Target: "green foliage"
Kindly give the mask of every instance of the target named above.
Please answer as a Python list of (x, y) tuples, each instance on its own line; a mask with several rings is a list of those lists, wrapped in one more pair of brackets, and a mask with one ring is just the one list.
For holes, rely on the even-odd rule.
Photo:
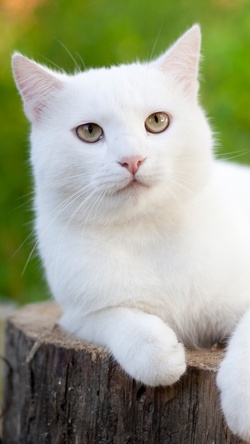
[(0, 295), (14, 299), (21, 303), (42, 299), (48, 296), (38, 260), (33, 254), (29, 257), (35, 242), (32, 232), (32, 184), (28, 160), (29, 156), (28, 139), (29, 125), (22, 113), (21, 104), (11, 76), (10, 63), (10, 55), (14, 49), (52, 67), (56, 65), (70, 72), (74, 71), (77, 64), (81, 67), (113, 64), (156, 56), (190, 26), (197, 21), (201, 24), (203, 33), (203, 52), (205, 60), (202, 67), (201, 100), (207, 111), (220, 142), (218, 153), (225, 157), (236, 157), (237, 161), (250, 162), (249, 138), (250, 116), (248, 111), (249, 91), (250, 2), (246, 0), (202, 0), (198, 2), (187, 0), (177, 0), (173, 2), (162, 0), (156, 2), (139, 0), (114, 1), (106, 0), (50, 0), (15, 1), (5, 0), (0, 3), (1, 13), (0, 19), (1, 39), (0, 47), (1, 61), (0, 84), (1, 106), (0, 115), (0, 163), (1, 167), (0, 182), (1, 191), (0, 200), (1, 207), (0, 218), (0, 256), (2, 260), (0, 266)]

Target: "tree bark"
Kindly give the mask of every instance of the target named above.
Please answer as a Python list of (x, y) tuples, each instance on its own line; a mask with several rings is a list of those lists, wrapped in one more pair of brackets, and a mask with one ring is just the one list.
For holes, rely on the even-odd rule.
[(129, 378), (115, 362), (105, 349), (76, 340), (65, 333), (57, 324), (61, 310), (53, 303), (41, 303), (24, 307), (11, 317), (6, 327), (6, 357), (11, 370), (5, 381), (5, 404), (8, 408), (3, 421), (3, 444), (131, 444), (135, 443), (148, 444), (238, 444), (242, 442), (230, 432), (222, 416), (218, 394), (215, 382), (216, 372), (223, 355), (223, 350), (216, 348), (206, 351), (187, 351), (188, 368), (186, 374), (174, 386), (163, 388), (149, 388)]

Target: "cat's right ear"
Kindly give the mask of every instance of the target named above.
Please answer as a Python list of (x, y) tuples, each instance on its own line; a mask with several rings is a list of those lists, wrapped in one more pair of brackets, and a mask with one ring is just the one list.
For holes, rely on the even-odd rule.
[(47, 68), (38, 64), (19, 53), (15, 53), (12, 58), (12, 66), (14, 78), (18, 89), (22, 97), (24, 106), (24, 111), (26, 115), (31, 122), (39, 121), (46, 110), (46, 108), (56, 92), (63, 87), (63, 83), (60, 78), (60, 74), (55, 73)]

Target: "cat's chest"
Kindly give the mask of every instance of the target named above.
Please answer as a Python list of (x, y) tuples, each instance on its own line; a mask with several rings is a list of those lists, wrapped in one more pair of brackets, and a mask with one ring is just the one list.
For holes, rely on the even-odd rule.
[(126, 238), (119, 239), (110, 237), (104, 241), (94, 242), (88, 238), (83, 248), (83, 253), (87, 260), (85, 264), (88, 276), (95, 274), (102, 283), (102, 288), (107, 298), (116, 296), (121, 303), (139, 305), (140, 303), (150, 306), (158, 306), (162, 305), (166, 311), (168, 305), (173, 304), (174, 295), (179, 295), (179, 298), (184, 297), (189, 293), (190, 289), (191, 275), (194, 271), (195, 258), (189, 253), (183, 245), (181, 252), (179, 242), (166, 238), (162, 235), (161, 239), (154, 239), (154, 242), (145, 242), (142, 237), (141, 242)]

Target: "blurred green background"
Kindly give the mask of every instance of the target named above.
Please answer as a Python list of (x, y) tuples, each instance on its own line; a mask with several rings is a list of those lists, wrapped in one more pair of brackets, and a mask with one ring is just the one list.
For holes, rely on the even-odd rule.
[(20, 99), (13, 83), (10, 66), (10, 55), (15, 49), (52, 67), (54, 63), (70, 72), (74, 71), (75, 65), (69, 52), (73, 55), (79, 65), (96, 66), (132, 61), (136, 58), (146, 59), (161, 52), (182, 33), (196, 21), (202, 25), (204, 61), (202, 67), (201, 102), (207, 111), (215, 131), (219, 133), (218, 138), (220, 145), (217, 152), (220, 157), (232, 158), (236, 161), (250, 163), (250, 6), (249, 0), (201, 0), (196, 2), (187, 0), (159, 0), (155, 2), (147, 0), (130, 0), (122, 1), (100, 0), (1, 0), (0, 5), (0, 66), (0, 95), (1, 99), (0, 138), (0, 259), (0, 298), (14, 299), (20, 304), (46, 298), (48, 294), (36, 253), (29, 257), (34, 244), (34, 237), (28, 237), (32, 230), (32, 183), (28, 160), (29, 156), (28, 139), (29, 125), (23, 114)]

